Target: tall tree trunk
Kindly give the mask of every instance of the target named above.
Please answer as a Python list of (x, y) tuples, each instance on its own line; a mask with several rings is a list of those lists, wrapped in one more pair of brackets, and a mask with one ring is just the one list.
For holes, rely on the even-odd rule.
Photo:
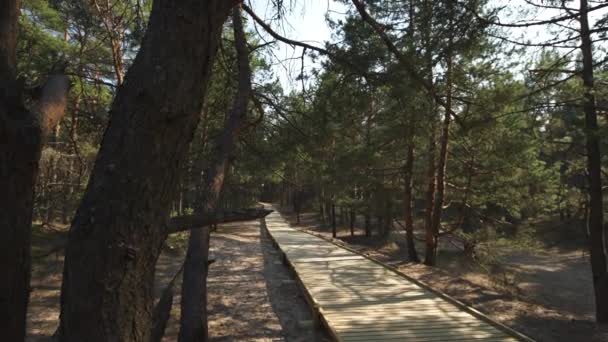
[(326, 221), (325, 220), (326, 215), (324, 205), (324, 190), (322, 185), (320, 185), (319, 188), (320, 189), (319, 194), (318, 200), (319, 202), (319, 212), (321, 224), (323, 226), (325, 226)]
[(354, 230), (356, 215), (356, 213), (354, 209), (350, 209), (350, 220), (349, 218), (350, 224), (350, 233), (351, 237), (354, 236)]
[(119, 39), (112, 37), (110, 39), (111, 45), (111, 49), (114, 63), (114, 67), (116, 78), (116, 84), (121, 85), (124, 81), (124, 68), (122, 48), (121, 43), (122, 43)]
[(23, 105), (16, 81), (16, 50), (20, 1), (15, 0), (0, 2), (0, 194), (0, 228), (4, 237), (0, 240), (0, 268), (4, 271), (0, 283), (0, 320), (2, 324), (2, 335), (6, 341), (23, 341), (25, 336), (26, 313), (29, 295), (30, 257), (30, 245), (34, 187), (40, 153), (40, 133), (34, 119)]
[(105, 134), (88, 186), (69, 232), (64, 269), (62, 292), (61, 323), (58, 335), (62, 341), (149, 341), (151, 330), (154, 272), (157, 259), (167, 234), (166, 221), (169, 215), (171, 201), (175, 198), (179, 173), (199, 119), (223, 24), (236, 0), (155, 0), (153, 6), (145, 39), (114, 100), (111, 110), (111, 120)]
[(295, 166), (294, 164), (294, 188), (295, 188), (293, 196), (293, 207), (296, 214), (296, 224), (300, 225), (300, 221), (301, 199), (301, 189), (299, 185), (298, 187), (298, 167), (297, 162)]
[(385, 204), (384, 223), (382, 231), (384, 236), (384, 237), (388, 237), (390, 234), (392, 229), (393, 215), (392, 205), (393, 205), (391, 198), (391, 194), (388, 190), (385, 195)]
[[(476, 156), (472, 155), (468, 163), (467, 171), (466, 178), (467, 176), (466, 187), (463, 193), (463, 197), (462, 204), (460, 212), (460, 217), (458, 223), (458, 227), (465, 233), (470, 233), (474, 231), (472, 226), (471, 228), (470, 209), (468, 203), (469, 194), (470, 194), (472, 186), (474, 169), (475, 161), (475, 157)], [(464, 250), (464, 254), (469, 257), (475, 257), (475, 249), (476, 243), (475, 239), (467, 236), (464, 240), (463, 244)]]
[(297, 189), (294, 195), (293, 205), (295, 213), (296, 213), (296, 224), (298, 224), (299, 225), (301, 221), (301, 217), (300, 213), (301, 209), (301, 205), (300, 200), (301, 202), (301, 197), (299, 189)]
[(115, 76), (117, 85), (121, 85), (124, 81), (124, 73), (123, 50), (122, 45), (125, 34), (125, 27), (122, 16), (117, 16), (114, 12), (114, 5), (107, 1), (103, 4), (99, 4), (97, 0), (93, 0), (93, 4), (96, 10), (98, 16), (101, 20), (106, 31), (107, 39), (109, 40), (112, 57)]
[(337, 237), (336, 217), (335, 203), (332, 199), (331, 204), (331, 213), (332, 231), (332, 237), (335, 238)]
[[(444, 206), (445, 184), (445, 178), (448, 155), (449, 137), (449, 131), (451, 120), (452, 92), (452, 59), (451, 38), (450, 41), (447, 54), (446, 83), (446, 104), (440, 141), (440, 149), (437, 168), (436, 185), (436, 190), (433, 207), (431, 222), (431, 231), (436, 241), (439, 235), (439, 231), (441, 223), (443, 204)], [(434, 254), (430, 260), (425, 260), (426, 265), (434, 265), (436, 262), (437, 247), (435, 243)]]
[[(226, 119), (223, 131), (217, 142), (215, 154), (211, 166), (206, 173), (205, 185), (198, 201), (199, 209), (208, 212), (214, 211), (217, 207), (219, 198), (240, 131), (246, 117), (251, 90), (251, 72), (249, 62), (247, 44), (242, 22), (240, 8), (235, 6), (232, 15), (239, 73), (238, 78), (238, 89), (231, 110)], [(179, 342), (202, 342), (208, 340), (207, 310), (207, 282), (210, 233), (208, 227), (191, 230), (183, 277), (181, 311), (181, 325), (179, 335)]]
[(364, 214), (364, 231), (365, 237), (371, 237), (371, 218), (369, 212), (369, 207), (368, 207), (363, 210), (366, 210)]
[(432, 214), (434, 206), (435, 196), (435, 187), (436, 183), (435, 172), (435, 152), (436, 148), (435, 135), (435, 127), (434, 116), (431, 123), (432, 127), (429, 142), (428, 158), (429, 158), (427, 174), (428, 182), (426, 194), (425, 225), (425, 259), (424, 263), (427, 265), (434, 265), (436, 256), (437, 244), (437, 237), (433, 234), (432, 225)]
[[(415, 120), (413, 112), (409, 117), (406, 117), (408, 128), (406, 134), (407, 134), (406, 161), (404, 173), (404, 216), (406, 236), (406, 241), (409, 260), (413, 262), (420, 262), (417, 251), (416, 251), (414, 235), (413, 212), (412, 204), (413, 198), (413, 173), (415, 146), (414, 143), (414, 124)], [(416, 21), (416, 13), (414, 0), (410, 0), (408, 5), (409, 19), (408, 37), (414, 41), (415, 37)]]
[[(433, 232), (433, 227), (432, 220), (435, 197), (436, 181), (436, 134), (437, 116), (435, 112), (437, 108), (435, 98), (430, 98), (428, 101), (429, 116), (431, 128), (428, 151), (428, 167), (427, 174), (428, 182), (426, 195), (425, 224), (425, 264), (430, 265), (435, 265), (437, 247), (437, 238)], [(420, 17), (421, 21), (421, 29), (423, 37), (423, 42), (426, 52), (424, 56), (426, 71), (427, 83), (434, 87), (433, 63), (432, 49), (433, 49), (431, 37), (433, 26), (433, 1), (429, 0), (425, 0), (423, 4), (423, 12)]]
[(327, 217), (326, 216), (326, 221), (330, 224), (332, 224), (332, 196), (330, 192), (325, 198), (325, 210)]
[(16, 51), (21, 0), (7, 0), (0, 3), (0, 195), (0, 229), (4, 237), (0, 240), (0, 269), (4, 270), (0, 283), (0, 320), (2, 328), (2, 339), (8, 341), (22, 341), (25, 337), (25, 326), (30, 287), (30, 245), (35, 183), (37, 174), (43, 139), (64, 115), (70, 81), (63, 75), (52, 75), (43, 88), (42, 96), (31, 112), (27, 110), (22, 99), (22, 89), (20, 83), (16, 78)]
[(608, 323), (608, 274), (606, 258), (606, 238), (604, 230), (601, 167), (600, 138), (598, 127), (594, 91), (593, 53), (591, 35), (588, 20), (588, 7), (587, 0), (580, 0), (581, 48), (583, 59), (583, 81), (585, 90), (584, 99), (585, 126), (587, 165), (589, 184), (588, 190), (589, 198), (589, 212), (588, 227), (590, 246), (590, 257), (595, 294), (596, 314), (597, 323)]
[[(63, 224), (68, 224), (73, 210), (74, 193), (78, 191), (80, 180), (74, 177), (76, 160), (72, 158), (68, 162), (66, 176), (66, 180), (68, 183), (67, 187), (64, 192), (65, 196), (63, 200), (62, 215)], [(76, 140), (78, 136), (77, 132), (78, 126), (78, 117), (80, 110), (80, 95), (77, 95), (74, 101), (74, 107), (72, 111), (69, 135), (72, 145), (72, 154), (77, 154)]]
[(405, 188), (404, 195), (405, 217), (404, 216), (405, 224), (406, 238), (409, 260), (415, 262), (419, 262), (420, 260), (416, 250), (414, 236), (413, 213), (412, 203), (413, 199), (412, 193), (413, 181), (414, 148), (413, 140), (410, 134), (407, 148), (407, 152), (405, 168)]

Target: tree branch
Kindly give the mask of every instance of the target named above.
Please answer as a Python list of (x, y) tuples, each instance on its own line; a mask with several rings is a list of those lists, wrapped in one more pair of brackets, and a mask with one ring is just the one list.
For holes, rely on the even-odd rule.
[(199, 215), (191, 215), (179, 216), (171, 218), (167, 224), (169, 234), (217, 224), (234, 222), (247, 221), (261, 218), (266, 216), (272, 212), (272, 210), (264, 209), (253, 208), (249, 209), (244, 209), (221, 211), (217, 211), (213, 213), (207, 213)]
[(182, 265), (170, 282), (164, 289), (160, 298), (154, 309), (153, 318), (152, 332), (150, 340), (152, 342), (160, 342), (164, 335), (168, 320), (169, 320), (172, 307), (175, 289), (174, 291), (176, 281), (183, 271), (184, 265), (182, 262)]
[(385, 44), (390, 52), (394, 55), (402, 66), (413, 80), (422, 86), (434, 100), (439, 105), (444, 108), (448, 115), (452, 115), (457, 122), (462, 125), (461, 121), (457, 114), (445, 102), (436, 92), (431, 81), (426, 80), (415, 70), (413, 66), (415, 63), (412, 61), (401, 52), (386, 33), (381, 24), (379, 23), (366, 11), (365, 6), (360, 0), (351, 0), (364, 22), (365, 22), (375, 31)]
[[(525, 28), (535, 26), (553, 24), (559, 23), (559, 22), (571, 19), (578, 19), (580, 16), (580, 12), (576, 12), (568, 11), (568, 15), (559, 16), (546, 20), (535, 21), (520, 23), (503, 23), (490, 20), (479, 15), (476, 11), (472, 10), (476, 17), (480, 20), (487, 24), (492, 25), (503, 27), (518, 28)], [(608, 6), (608, 3), (604, 3), (590, 8), (589, 7), (588, 12), (590, 12), (598, 10)]]
[[(166, 225), (167, 226), (168, 234), (172, 234), (197, 228), (218, 224), (255, 220), (266, 216), (274, 210), (252, 208), (248, 209), (241, 209), (218, 211), (211, 213), (200, 215), (191, 215), (179, 216), (171, 218)], [(38, 259), (46, 257), (52, 254), (63, 251), (67, 243), (65, 236), (62, 236), (51, 243), (51, 248), (45, 252), (32, 257)], [(67, 235), (67, 232), (61, 232)]]
[(326, 56), (332, 60), (348, 66), (360, 74), (364, 77), (368, 78), (370, 77), (370, 73), (361, 69), (360, 67), (346, 58), (337, 54), (333, 53), (327, 49), (315, 46), (299, 41), (287, 38), (274, 31), (271, 26), (266, 23), (250, 8), (246, 5), (242, 3), (242, 9), (250, 15), (253, 20), (275, 39), (293, 47), (297, 46), (303, 48), (305, 53), (306, 49), (317, 52)]
[(50, 75), (47, 81), (43, 86), (41, 96), (37, 104), (35, 112), (39, 117), (43, 136), (46, 136), (57, 124), (63, 117), (66, 112), (68, 94), (70, 87), (70, 79), (63, 73), (55, 73)]

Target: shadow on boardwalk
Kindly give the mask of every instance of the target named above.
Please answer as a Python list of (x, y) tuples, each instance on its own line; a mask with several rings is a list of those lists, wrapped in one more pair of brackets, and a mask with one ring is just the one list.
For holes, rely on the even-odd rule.
[[(522, 332), (539, 341), (572, 342), (570, 341), (603, 342), (608, 341), (608, 328), (595, 325), (593, 318), (593, 296), (588, 261), (578, 252), (553, 250), (532, 254), (521, 254), (513, 255), (505, 260), (507, 267), (518, 269), (517, 286), (522, 289), (522, 293), (515, 295), (492, 286), (492, 281), (485, 275), (465, 267), (455, 260), (451, 252), (444, 254), (440, 267), (431, 268), (426, 266), (407, 262), (407, 253), (388, 241), (376, 238), (369, 239), (362, 236), (363, 232), (358, 226), (355, 230), (356, 237), (350, 237), (350, 230), (345, 227), (338, 227), (338, 238), (353, 248), (369, 255), (378, 260), (396, 267), (401, 271), (483, 312), (494, 319)], [(302, 213), (300, 227), (331, 237), (331, 228), (320, 226), (317, 213)], [(295, 225), (295, 215), (288, 210), (282, 210), (283, 217), (289, 220), (290, 224)]]

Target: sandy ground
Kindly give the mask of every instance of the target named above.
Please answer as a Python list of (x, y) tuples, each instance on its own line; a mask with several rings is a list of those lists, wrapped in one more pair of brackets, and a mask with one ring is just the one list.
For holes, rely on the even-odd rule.
[[(362, 231), (358, 229), (354, 238), (350, 238), (350, 230), (341, 227), (338, 231), (338, 238), (350, 247), (397, 268), (404, 273), (481, 311), (493, 318), (539, 341), (571, 342), (608, 341), (608, 327), (599, 327), (593, 322), (594, 309), (592, 284), (588, 256), (579, 251), (564, 251), (556, 248), (534, 253), (518, 252), (506, 253), (501, 258), (502, 268), (491, 277), (468, 264), (467, 262), (451, 253), (440, 254), (439, 267), (430, 267), (420, 264), (405, 262), (408, 254), (394, 244), (374, 238), (368, 239), (362, 236)], [(298, 227), (310, 230), (330, 238), (331, 234), (330, 229), (320, 227), (315, 213), (301, 214), (301, 223)], [(496, 277), (501, 277), (506, 270), (512, 283), (508, 291), (503, 284), (497, 284)], [(283, 216), (295, 226), (295, 216), (288, 210), (282, 210)], [(419, 248), (418, 253), (424, 252), (424, 248)]]
[[(324, 333), (312, 325), (312, 316), (302, 294), (286, 266), (282, 263), (280, 255), (274, 247), (258, 221), (222, 225), (212, 236), (212, 247), (211, 256), (217, 260), (210, 269), (209, 282), (209, 325), (211, 341), (323, 341), (328, 339)], [(62, 265), (62, 255), (51, 255), (35, 263), (32, 279), (33, 290), (28, 318), (28, 341), (48, 341), (57, 327)], [(164, 252), (159, 259), (157, 266), (157, 274), (156, 291), (158, 296), (166, 284), (171, 280), (183, 261), (183, 251), (176, 250)], [(180, 296), (176, 295), (171, 316), (164, 341), (177, 341)]]

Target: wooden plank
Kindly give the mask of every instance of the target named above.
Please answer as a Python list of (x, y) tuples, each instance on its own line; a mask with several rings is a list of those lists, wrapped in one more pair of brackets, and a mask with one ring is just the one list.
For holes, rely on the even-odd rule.
[(276, 211), (266, 218), (266, 228), (275, 244), (283, 252), (288, 264), (306, 295), (308, 303), (317, 311), (320, 320), (338, 341), (401, 341), (405, 340), (422, 341), (502, 341), (531, 340), (477, 314), (475, 310), (469, 310), (460, 303), (452, 300), (388, 267), (364, 255), (309, 233), (290, 228)]
[(334, 320), (347, 320), (370, 321), (382, 319), (383, 320), (394, 320), (407, 319), (413, 317), (425, 318), (430, 320), (441, 317), (460, 318), (470, 319), (473, 321), (470, 316), (461, 311), (454, 311), (450, 312), (436, 311), (432, 312), (426, 311), (407, 311), (403, 310), (395, 311), (383, 310), (385, 311), (369, 310), (354, 310), (350, 309), (346, 310), (329, 311), (323, 308), (323, 311), (328, 318)]
[[(405, 340), (412, 340), (418, 342), (453, 342), (451, 341), (459, 342), (463, 341), (496, 342), (509, 342), (518, 341), (515, 338), (506, 336), (473, 337), (467, 336), (460, 336), (438, 337), (432, 337), (417, 337), (414, 339), (409, 338)], [(347, 342), (373, 342), (396, 341), (404, 341), (403, 337), (380, 336), (376, 338), (364, 337), (353, 337), (349, 336), (340, 339), (340, 341)]]
[(464, 337), (471, 338), (509, 337), (504, 333), (489, 325), (485, 327), (480, 327), (473, 330), (460, 329), (454, 328), (439, 330), (407, 330), (377, 331), (355, 332), (348, 331), (344, 332), (338, 331), (341, 336), (345, 338), (350, 337), (363, 337), (368, 339), (380, 337), (391, 337), (389, 338), (399, 337), (412, 339), (427, 338), (431, 338), (434, 340), (446, 338)]
[(348, 329), (348, 331), (384, 331), (394, 329), (417, 330), (440, 329), (448, 327), (452, 327), (457, 328), (462, 327), (467, 328), (471, 328), (487, 326), (487, 324), (478, 320), (466, 322), (455, 322), (450, 320), (427, 322), (429, 321), (420, 321), (402, 320), (400, 321), (393, 321), (388, 324), (382, 321), (377, 321), (372, 323), (360, 324), (345, 322), (332, 322), (336, 329)]
[(362, 256), (346, 255), (342, 256), (338, 255), (340, 256), (322, 257), (299, 258), (295, 263), (299, 265), (306, 263), (326, 263), (332, 265), (345, 263), (354, 260), (360, 261), (365, 260)]

